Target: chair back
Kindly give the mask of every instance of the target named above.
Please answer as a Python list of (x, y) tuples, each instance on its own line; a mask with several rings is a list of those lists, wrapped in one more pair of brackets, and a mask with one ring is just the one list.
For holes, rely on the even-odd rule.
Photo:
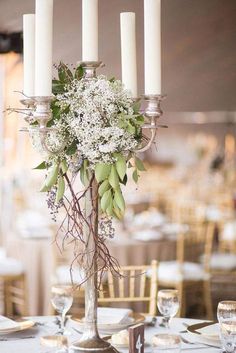
[[(99, 292), (98, 304), (102, 303), (107, 305), (112, 303), (112, 305), (119, 303), (133, 303), (137, 302), (146, 303), (148, 308), (147, 312), (151, 315), (155, 315), (156, 311), (157, 287), (157, 260), (152, 260), (151, 265), (141, 266), (122, 266), (119, 272), (121, 277), (119, 277), (110, 271), (107, 272), (107, 281), (101, 284), (101, 289)], [(148, 276), (146, 275), (148, 270)]]
[(212, 251), (214, 235), (214, 231), (215, 227), (213, 223), (202, 222), (193, 223), (189, 224), (189, 231), (185, 233), (179, 233), (177, 240), (177, 260), (181, 267), (184, 262), (190, 262), (203, 263), (204, 269), (207, 272), (209, 272), (210, 263), (210, 259)]

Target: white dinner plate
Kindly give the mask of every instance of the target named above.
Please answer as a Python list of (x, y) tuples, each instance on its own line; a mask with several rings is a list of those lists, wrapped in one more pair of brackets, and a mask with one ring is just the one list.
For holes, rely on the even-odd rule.
[(220, 340), (218, 331), (216, 328), (212, 329), (211, 328), (215, 327), (216, 323), (217, 322), (202, 322), (197, 324), (191, 325), (187, 327), (187, 331), (192, 334), (197, 335), (209, 340), (218, 342)]
[[(130, 326), (135, 325), (144, 321), (145, 321), (145, 316), (142, 315), (138, 313), (134, 313), (132, 312), (125, 322), (122, 323), (112, 324), (107, 323), (105, 324), (98, 323), (98, 329), (100, 332), (104, 332), (108, 333), (117, 332), (125, 329), (129, 327)], [(81, 314), (81, 316), (73, 317), (71, 319), (73, 322), (77, 324), (78, 327), (82, 332), (84, 328), (84, 318)]]
[(0, 335), (3, 335), (17, 332), (21, 331), (26, 330), (33, 327), (35, 324), (36, 323), (30, 320), (27, 320), (19, 322), (17, 326), (7, 329), (0, 329)]

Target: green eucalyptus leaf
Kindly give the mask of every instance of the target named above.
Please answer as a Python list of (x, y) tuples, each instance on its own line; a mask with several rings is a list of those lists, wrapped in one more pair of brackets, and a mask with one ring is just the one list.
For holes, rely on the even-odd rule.
[(45, 181), (46, 186), (50, 188), (54, 185), (56, 184), (58, 176), (59, 168), (59, 164), (54, 164), (49, 173)]
[(44, 161), (37, 166), (32, 169), (39, 170), (47, 169), (47, 165), (45, 161)]
[(58, 70), (58, 76), (60, 81), (66, 83), (70, 82), (73, 78), (73, 74), (72, 73), (69, 69), (65, 64), (61, 62), (59, 65)]
[(56, 203), (57, 203), (63, 198), (65, 190), (65, 182), (63, 177), (61, 175), (58, 180), (58, 183), (56, 195)]
[(111, 217), (113, 216), (113, 201), (111, 197), (110, 202), (106, 210), (106, 214)]
[(112, 195), (111, 190), (107, 190), (103, 195), (101, 199), (101, 208), (103, 212), (106, 212), (106, 210), (109, 206), (112, 201)]
[(137, 170), (138, 169), (135, 169), (132, 175), (134, 182), (137, 183), (138, 181), (139, 176)]
[(98, 189), (98, 192), (101, 198), (104, 193), (105, 192), (110, 188), (110, 184), (109, 184), (108, 180), (104, 180), (101, 184)]
[(46, 192), (50, 191), (51, 187), (48, 187), (45, 182), (44, 180), (44, 183), (40, 189), (40, 192)]
[(65, 159), (64, 158), (61, 162), (60, 166), (63, 174), (65, 174), (66, 173), (68, 169), (68, 165)]
[(117, 172), (121, 180), (123, 181), (124, 177), (126, 173), (127, 166), (126, 165), (126, 161), (124, 157), (120, 154), (116, 161), (116, 164), (115, 162)]
[(119, 177), (117, 172), (116, 167), (117, 166), (113, 165), (112, 164), (110, 174), (108, 180), (110, 184), (113, 188), (114, 189), (118, 188), (119, 186)]
[(135, 134), (136, 130), (136, 129), (132, 124), (130, 121), (128, 121), (127, 126), (127, 131), (131, 134)]
[(79, 80), (83, 77), (84, 73), (84, 70), (82, 66), (80, 64), (76, 69), (74, 75), (75, 79)]
[(124, 180), (119, 181), (124, 185), (126, 185), (128, 180), (127, 174), (126, 173), (123, 179)]
[(52, 90), (53, 94), (60, 94), (64, 92), (64, 84), (62, 83), (58, 80), (52, 80)]
[(135, 157), (135, 162), (136, 168), (140, 171), (146, 171), (146, 170), (142, 161), (137, 157)]
[(133, 105), (134, 114), (138, 114), (140, 110), (141, 106), (141, 100), (140, 99), (136, 101)]
[(70, 156), (71, 155), (75, 154), (77, 151), (77, 142), (75, 141), (73, 141), (71, 145), (66, 149), (66, 154)]
[(115, 192), (114, 196), (114, 200), (116, 204), (122, 213), (124, 213), (125, 209), (125, 202), (120, 188), (118, 189), (116, 189)]
[(95, 169), (95, 175), (97, 182), (100, 182), (108, 178), (109, 175), (111, 170), (111, 165), (103, 163), (98, 163), (100, 164), (96, 164)]
[(88, 160), (84, 160), (82, 165), (80, 169), (80, 179), (84, 186), (85, 184), (85, 187), (88, 183), (89, 181), (89, 177), (88, 164), (89, 166)]

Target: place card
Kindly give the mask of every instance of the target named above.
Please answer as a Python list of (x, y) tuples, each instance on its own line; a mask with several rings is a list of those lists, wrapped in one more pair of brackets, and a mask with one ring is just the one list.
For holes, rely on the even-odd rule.
[(144, 353), (144, 325), (145, 324), (141, 323), (139, 324), (138, 324), (129, 328), (128, 333), (129, 331), (129, 353)]

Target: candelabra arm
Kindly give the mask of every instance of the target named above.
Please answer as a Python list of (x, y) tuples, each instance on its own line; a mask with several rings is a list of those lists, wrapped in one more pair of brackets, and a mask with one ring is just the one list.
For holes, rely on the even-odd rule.
[(144, 111), (144, 115), (149, 121), (149, 123), (143, 124), (142, 129), (150, 130), (151, 131), (151, 135), (147, 140), (145, 145), (139, 148), (135, 149), (135, 152), (144, 152), (148, 150), (151, 146), (155, 140), (156, 134), (158, 127), (167, 127), (165, 126), (158, 125), (158, 120), (163, 114), (161, 107), (161, 101), (167, 97), (164, 95), (146, 95), (145, 94), (144, 99), (147, 103), (147, 107)]

